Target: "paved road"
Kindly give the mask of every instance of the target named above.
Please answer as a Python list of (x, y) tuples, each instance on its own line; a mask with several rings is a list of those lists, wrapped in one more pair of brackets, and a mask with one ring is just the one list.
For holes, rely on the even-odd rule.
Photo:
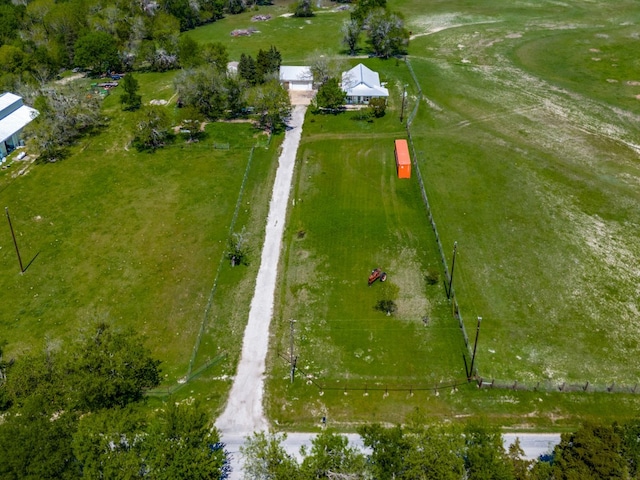
[[(515, 441), (516, 437), (520, 438), (520, 443), (526, 459), (532, 460), (552, 451), (553, 447), (560, 442), (560, 434), (550, 433), (505, 433), (503, 437), (505, 449)], [(229, 480), (238, 480), (242, 479), (242, 457), (240, 453), (240, 447), (244, 442), (245, 436), (236, 434), (223, 435), (223, 442), (225, 442), (227, 451), (232, 455), (232, 463), (233, 471)], [(301, 461), (300, 449), (304, 444), (308, 449), (315, 434), (305, 433), (289, 433), (283, 446), (289, 454)], [(363, 452), (368, 453), (364, 446), (363, 442), (358, 434), (346, 434), (350, 445), (357, 447)]]

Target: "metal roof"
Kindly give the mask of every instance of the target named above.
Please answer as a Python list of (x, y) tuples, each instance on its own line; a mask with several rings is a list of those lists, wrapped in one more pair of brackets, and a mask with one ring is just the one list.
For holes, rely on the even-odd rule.
[(22, 104), (22, 98), (12, 93), (5, 93), (0, 96), (0, 122), (0, 141), (4, 141), (23, 128), (29, 123), (38, 115), (38, 111)]
[(361, 63), (356, 66), (342, 75), (342, 87), (349, 96), (358, 96), (387, 97), (389, 94), (388, 89), (381, 86), (378, 73), (370, 69)]
[(306, 81), (310, 82), (313, 81), (313, 76), (311, 70), (309, 66), (280, 66), (280, 81), (284, 82), (293, 81)]

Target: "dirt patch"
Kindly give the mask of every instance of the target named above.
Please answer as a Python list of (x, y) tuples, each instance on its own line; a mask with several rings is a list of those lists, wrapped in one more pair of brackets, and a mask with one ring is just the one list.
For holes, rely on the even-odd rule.
[(86, 75), (83, 73), (77, 73), (75, 74), (61, 79), (56, 81), (57, 82), (54, 83), (63, 85), (85, 77)]
[(298, 105), (309, 105), (316, 94), (315, 90), (302, 91), (296, 90), (289, 90), (290, 101), (293, 106)]

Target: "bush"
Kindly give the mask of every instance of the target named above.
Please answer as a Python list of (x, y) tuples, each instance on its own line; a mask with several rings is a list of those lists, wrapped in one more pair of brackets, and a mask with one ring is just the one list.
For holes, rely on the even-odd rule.
[(428, 269), (425, 275), (425, 280), (428, 285), (436, 285), (439, 281), (439, 274), (437, 271), (433, 270), (429, 270)]
[(369, 102), (369, 109), (372, 115), (376, 118), (380, 118), (384, 116), (386, 112), (386, 99), (378, 97), (376, 98), (372, 98)]

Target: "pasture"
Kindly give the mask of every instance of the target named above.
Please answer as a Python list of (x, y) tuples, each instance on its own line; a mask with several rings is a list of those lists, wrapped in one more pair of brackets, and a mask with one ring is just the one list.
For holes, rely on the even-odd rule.
[(640, 14), (630, 3), (618, 2), (618, 9), (591, 5), (598, 22), (591, 23), (588, 16), (576, 18), (572, 9), (553, 9), (548, 18), (537, 17), (488, 15), (495, 22), (444, 29), (437, 34), (417, 38), (412, 46), (412, 63), (419, 78), (431, 78), (421, 86), (431, 105), (422, 110), (412, 129), (424, 176), (445, 246), (457, 241), (462, 251), (455, 285), (463, 315), (484, 317), (481, 357), (478, 364), (481, 376), (524, 382), (619, 384), (635, 385), (638, 380), (637, 364), (628, 361), (638, 353), (638, 261), (640, 245), (634, 232), (639, 224), (638, 157), (640, 153), (640, 102), (634, 95), (639, 89), (640, 68), (633, 53), (640, 45), (640, 30), (627, 23)]
[[(110, 126), (102, 132), (81, 142), (67, 159), (54, 164), (32, 165), (24, 175), (15, 176), (19, 162), (2, 172), (0, 197), (10, 212), (24, 264), (30, 266), (21, 274), (7, 224), (0, 239), (0, 286), (4, 299), (0, 307), (0, 339), (6, 340), (5, 353), (10, 357), (29, 349), (56, 348), (98, 320), (111, 322), (118, 327), (130, 327), (146, 336), (148, 346), (160, 361), (165, 381), (159, 393), (165, 392), (204, 365), (209, 365), (206, 397), (219, 398), (230, 385), (225, 375), (231, 374), (238, 356), (240, 342), (257, 266), (251, 257), (249, 267), (231, 268), (224, 256), (230, 234), (244, 229), (251, 251), (259, 251), (266, 205), (273, 177), (278, 138), (271, 143), (249, 124), (207, 124), (205, 138), (197, 143), (187, 143), (181, 138), (154, 153), (140, 153), (127, 146), (132, 134), (131, 114), (120, 110), (116, 92), (105, 100), (104, 110), (111, 118)], [(152, 99), (169, 99), (173, 94), (170, 74), (138, 75), (145, 104)], [(214, 149), (214, 143), (229, 144), (229, 150)]]

